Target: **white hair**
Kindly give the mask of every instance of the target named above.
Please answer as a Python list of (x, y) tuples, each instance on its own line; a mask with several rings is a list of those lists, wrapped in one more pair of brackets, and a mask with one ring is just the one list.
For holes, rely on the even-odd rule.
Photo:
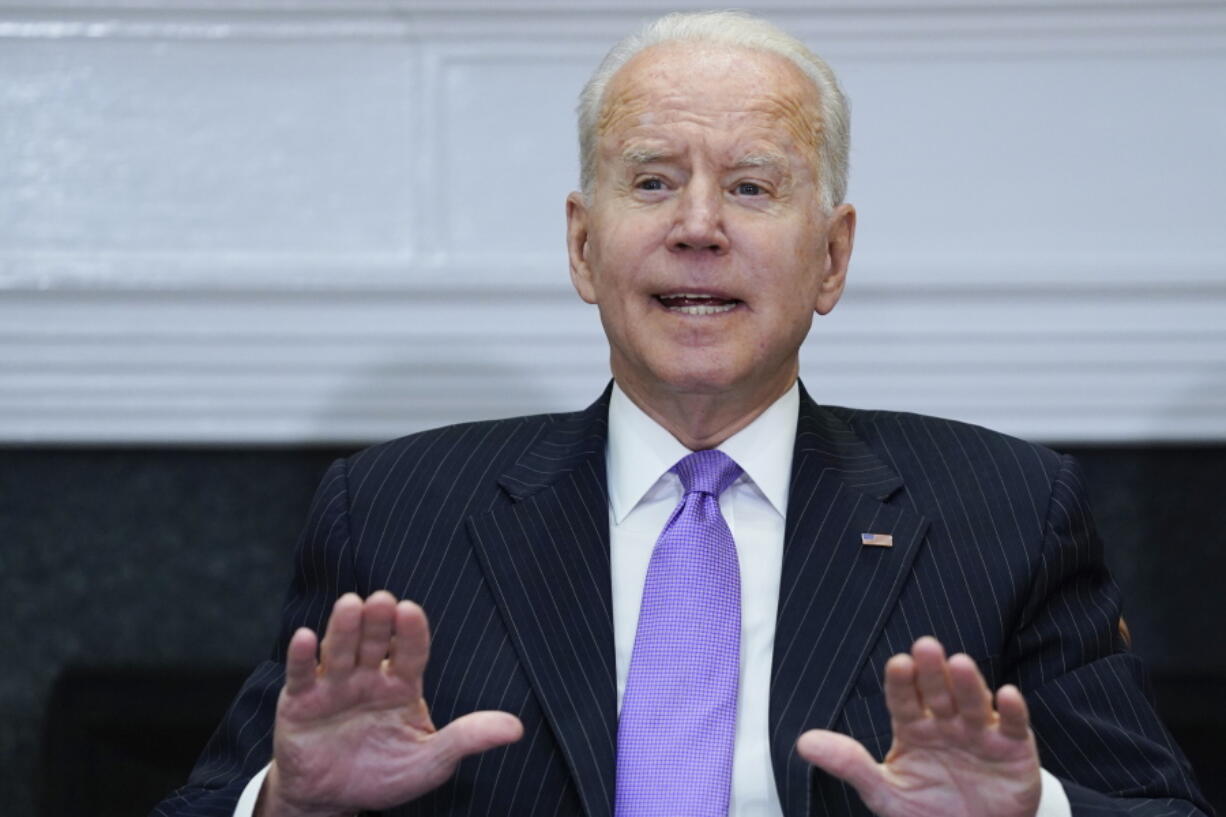
[(670, 14), (651, 22), (618, 43), (610, 50), (582, 90), (577, 111), (581, 168), (581, 190), (589, 199), (594, 189), (599, 119), (602, 113), (606, 88), (613, 77), (632, 57), (652, 46), (681, 41), (741, 47), (778, 54), (792, 63), (813, 82), (819, 96), (819, 121), (815, 123), (818, 151), (816, 158), (823, 206), (831, 210), (844, 200), (847, 184), (850, 118), (848, 102), (830, 66), (801, 42), (769, 22), (738, 11), (709, 11)]

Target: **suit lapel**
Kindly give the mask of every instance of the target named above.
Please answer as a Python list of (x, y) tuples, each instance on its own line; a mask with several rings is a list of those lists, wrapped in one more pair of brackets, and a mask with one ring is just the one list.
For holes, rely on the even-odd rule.
[(508, 631), (568, 765), (587, 817), (608, 817), (612, 812), (615, 766), (616, 690), (613, 641), (605, 455), (609, 390), (584, 412), (553, 424), (499, 482), (514, 501), (494, 512), (469, 519), (469, 532)]
[[(807, 729), (831, 726), (879, 633), (907, 575), (928, 524), (926, 518), (884, 502), (903, 482), (840, 418), (814, 404), (803, 389), (785, 533), (782, 576), (770, 691), (770, 728), (772, 763), (785, 815), (809, 815), (812, 768), (793, 751), (796, 738)], [(869, 547), (861, 544), (861, 533), (891, 534), (893, 547)]]

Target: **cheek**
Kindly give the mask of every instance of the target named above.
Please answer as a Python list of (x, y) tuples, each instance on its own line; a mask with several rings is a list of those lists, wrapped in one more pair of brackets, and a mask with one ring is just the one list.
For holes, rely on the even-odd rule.
[(781, 238), (774, 242), (758, 242), (755, 246), (755, 252), (748, 256), (748, 268), (753, 271), (753, 286), (758, 296), (761, 307), (777, 314), (780, 318), (794, 314), (804, 307), (811, 306), (816, 297), (819, 278), (819, 267), (813, 256), (813, 247)]
[(636, 229), (632, 223), (624, 222), (616, 227), (605, 231), (589, 245), (589, 259), (595, 269), (599, 270), (598, 279), (601, 286), (607, 290), (625, 290), (629, 293), (635, 289), (635, 282), (644, 267), (644, 261), (651, 251), (647, 228)]

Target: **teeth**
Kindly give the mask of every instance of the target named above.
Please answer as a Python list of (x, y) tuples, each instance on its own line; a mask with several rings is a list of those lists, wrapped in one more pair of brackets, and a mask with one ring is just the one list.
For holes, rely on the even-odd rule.
[(697, 305), (689, 306), (669, 307), (670, 311), (673, 311), (691, 315), (708, 315), (727, 312), (735, 308), (737, 304), (733, 303), (722, 305)]
[[(678, 313), (690, 315), (709, 315), (727, 312), (735, 308), (741, 301), (726, 299), (721, 297), (703, 293), (671, 293), (666, 295), (660, 295), (656, 298), (669, 310)], [(694, 300), (707, 303), (693, 304)]]

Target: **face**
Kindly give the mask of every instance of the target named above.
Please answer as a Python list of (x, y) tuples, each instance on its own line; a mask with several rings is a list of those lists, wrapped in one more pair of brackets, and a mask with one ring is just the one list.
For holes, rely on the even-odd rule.
[(597, 305), (610, 343), (613, 374), (631, 394), (702, 393), (782, 394), (797, 375), (799, 349), (815, 313), (829, 313), (841, 294), (854, 233), (855, 212), (848, 204), (827, 213), (821, 206), (816, 157), (817, 91), (797, 68), (780, 56), (740, 48), (673, 43), (644, 50), (623, 67), (608, 86), (598, 133), (595, 184), (589, 201), (576, 192), (567, 199), (568, 239), (572, 279), (582, 299)]

